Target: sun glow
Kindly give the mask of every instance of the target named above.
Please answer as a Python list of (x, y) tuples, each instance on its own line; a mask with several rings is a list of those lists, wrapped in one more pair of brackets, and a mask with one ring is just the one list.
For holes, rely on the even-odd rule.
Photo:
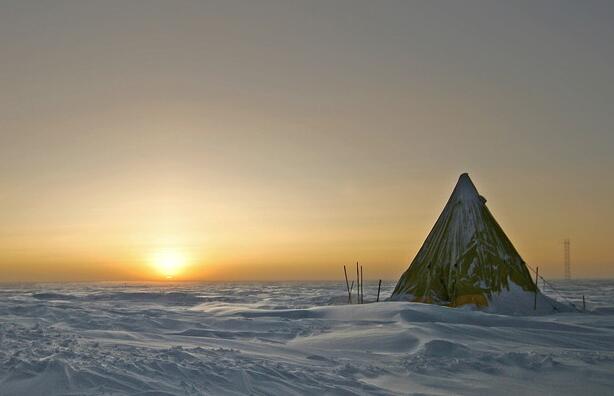
[(169, 279), (171, 279), (180, 274), (184, 268), (187, 262), (187, 257), (183, 252), (173, 249), (166, 249), (155, 252), (152, 256), (151, 261), (158, 273)]

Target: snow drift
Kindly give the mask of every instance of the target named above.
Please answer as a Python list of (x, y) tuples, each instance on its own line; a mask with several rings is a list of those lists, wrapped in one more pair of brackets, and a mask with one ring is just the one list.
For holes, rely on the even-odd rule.
[[(332, 305), (348, 299), (341, 283), (205, 284), (97, 284), (0, 286), (0, 395), (258, 395), (361, 394), (390, 395), (492, 395), (513, 393), (532, 395), (612, 394), (614, 363), (614, 283), (564, 283), (560, 288), (572, 290), (567, 296), (588, 295), (593, 312), (537, 316), (515, 316), (484, 313), (429, 304), (387, 302), (359, 305)], [(365, 295), (371, 302), (377, 292), (377, 283), (365, 283)], [(390, 293), (394, 284), (384, 283), (382, 291)]]

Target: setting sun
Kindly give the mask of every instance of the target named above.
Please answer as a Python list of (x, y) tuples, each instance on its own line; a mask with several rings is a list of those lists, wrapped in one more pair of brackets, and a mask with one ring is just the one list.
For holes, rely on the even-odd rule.
[(155, 252), (152, 256), (151, 261), (157, 272), (168, 279), (172, 278), (181, 273), (186, 264), (187, 260), (186, 256), (184, 253), (174, 249), (166, 249)]

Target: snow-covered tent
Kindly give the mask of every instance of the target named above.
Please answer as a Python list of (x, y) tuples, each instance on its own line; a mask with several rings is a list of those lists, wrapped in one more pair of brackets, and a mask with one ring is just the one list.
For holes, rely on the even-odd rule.
[[(398, 282), (390, 299), (442, 304), (456, 307), (471, 304), (481, 308), (488, 307), (495, 304), (514, 308), (533, 309), (533, 302), (537, 288), (526, 265), (485, 204), (487, 200), (480, 195), (468, 175), (464, 173), (460, 177), (449, 200), (418, 253)], [(547, 309), (551, 312), (556, 303), (539, 293), (540, 310)], [(513, 307), (521, 303), (524, 307)]]

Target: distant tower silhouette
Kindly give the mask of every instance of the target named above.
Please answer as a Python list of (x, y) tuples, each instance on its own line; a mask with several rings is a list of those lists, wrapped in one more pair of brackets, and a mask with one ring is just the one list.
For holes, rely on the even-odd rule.
[(567, 281), (571, 279), (571, 272), (570, 251), (570, 240), (565, 238), (564, 243), (564, 277)]

